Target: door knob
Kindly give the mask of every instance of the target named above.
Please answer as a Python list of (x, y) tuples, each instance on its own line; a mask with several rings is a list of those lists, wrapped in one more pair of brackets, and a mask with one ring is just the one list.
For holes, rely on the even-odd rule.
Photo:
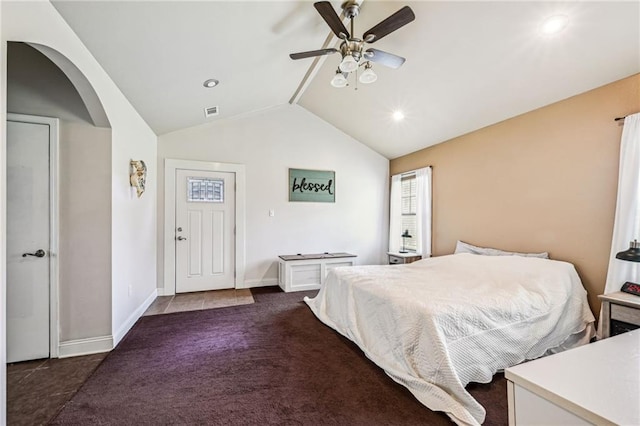
[(179, 241), (186, 240), (188, 239), (186, 237), (178, 236), (176, 239)]
[(32, 256), (40, 258), (44, 257), (46, 254), (46, 253), (43, 249), (39, 249), (34, 253), (24, 253), (23, 252), (22, 257)]

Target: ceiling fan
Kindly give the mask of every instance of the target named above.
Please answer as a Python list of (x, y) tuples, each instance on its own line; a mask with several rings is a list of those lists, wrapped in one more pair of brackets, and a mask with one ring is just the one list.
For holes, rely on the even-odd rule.
[(348, 0), (342, 6), (345, 15), (350, 21), (350, 33), (347, 29), (329, 1), (314, 2), (314, 6), (336, 36), (342, 40), (339, 48), (329, 48), (290, 54), (291, 59), (295, 60), (332, 54), (340, 53), (342, 58), (331, 84), (335, 87), (343, 87), (347, 85), (347, 78), (349, 74), (355, 71), (361, 66), (365, 67), (359, 78), (360, 82), (367, 84), (375, 81), (377, 77), (372, 68), (371, 62), (378, 63), (394, 69), (398, 68), (405, 62), (405, 58), (373, 48), (365, 49), (365, 45), (373, 43), (411, 22), (415, 19), (415, 15), (409, 6), (405, 6), (364, 33), (361, 39), (354, 37), (354, 18), (360, 13), (360, 6), (358, 2), (353, 0)]

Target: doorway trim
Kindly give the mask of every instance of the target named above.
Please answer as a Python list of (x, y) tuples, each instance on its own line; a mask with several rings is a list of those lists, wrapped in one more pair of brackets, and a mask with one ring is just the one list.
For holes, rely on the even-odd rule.
[(59, 120), (55, 118), (27, 115), (23, 114), (7, 113), (7, 121), (49, 125), (49, 189), (50, 193), (49, 208), (49, 274), (50, 278), (49, 287), (49, 358), (59, 358), (59, 334), (58, 313), (59, 291), (58, 285), (59, 281), (59, 208), (58, 204), (59, 196), (59, 183), (58, 166), (59, 152), (58, 148), (59, 132)]
[(236, 189), (235, 227), (235, 277), (234, 288), (244, 288), (245, 264), (245, 248), (246, 186), (245, 165), (241, 164), (171, 159), (165, 159), (164, 172), (164, 274), (163, 287), (158, 289), (160, 295), (174, 295), (176, 290), (175, 259), (175, 221), (176, 215), (175, 211), (176, 197), (176, 170), (181, 169), (197, 171), (211, 171), (235, 173)]

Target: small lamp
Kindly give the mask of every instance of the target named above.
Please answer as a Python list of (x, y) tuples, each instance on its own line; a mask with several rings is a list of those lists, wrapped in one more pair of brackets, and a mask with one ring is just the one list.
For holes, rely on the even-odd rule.
[(630, 242), (630, 246), (627, 250), (617, 253), (615, 257), (618, 259), (627, 261), (636, 262), (640, 262), (640, 244), (637, 240), (633, 240), (635, 241)]
[(408, 229), (407, 228), (401, 236), (403, 240), (403, 245), (401, 251), (400, 249), (400, 253), (408, 253), (408, 252), (405, 248), (406, 244), (405, 239), (408, 238), (412, 238), (412, 237), (409, 233)]
[[(616, 258), (621, 260), (635, 262), (640, 262), (640, 243), (634, 239), (634, 241), (630, 242), (630, 246), (629, 249), (620, 252), (616, 254)], [(632, 294), (640, 297), (640, 285), (632, 282), (625, 282), (622, 286), (620, 290), (624, 292)]]

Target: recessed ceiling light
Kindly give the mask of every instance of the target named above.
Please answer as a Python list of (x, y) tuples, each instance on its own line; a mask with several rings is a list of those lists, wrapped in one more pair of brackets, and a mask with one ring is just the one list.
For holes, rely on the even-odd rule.
[(219, 81), (215, 79), (207, 79), (203, 84), (204, 87), (211, 88), (217, 86), (219, 83)]
[(399, 110), (395, 110), (397, 111), (394, 111), (392, 116), (395, 121), (400, 121), (404, 119), (404, 117), (405, 117), (403, 112)]
[(564, 15), (555, 15), (545, 19), (540, 28), (541, 33), (545, 35), (553, 35), (558, 33), (565, 29), (568, 24), (569, 20), (568, 16)]

